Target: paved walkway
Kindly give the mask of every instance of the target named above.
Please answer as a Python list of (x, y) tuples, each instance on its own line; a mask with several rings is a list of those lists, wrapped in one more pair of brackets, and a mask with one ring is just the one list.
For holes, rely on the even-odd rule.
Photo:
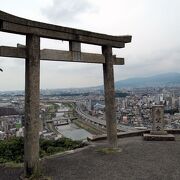
[[(96, 143), (96, 147), (90, 147), (81, 151), (66, 155), (48, 159), (43, 161), (44, 173), (49, 176), (52, 176), (54, 180), (180, 180), (180, 136), (176, 136), (176, 141), (172, 142), (155, 142), (143, 141), (141, 137), (134, 137), (119, 139), (119, 145), (121, 149), (122, 147), (122, 152), (113, 153), (105, 154), (97, 150), (103, 146), (104, 146), (104, 141), (101, 141), (101, 143)], [(17, 180), (19, 175), (24, 171), (20, 168), (6, 168), (0, 167), (0, 180)]]

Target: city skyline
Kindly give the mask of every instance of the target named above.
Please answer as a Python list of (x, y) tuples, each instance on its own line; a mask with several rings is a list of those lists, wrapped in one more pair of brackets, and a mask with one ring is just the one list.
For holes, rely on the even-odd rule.
[[(34, 0), (30, 2), (21, 0), (14, 2), (8, 1), (1, 3), (1, 10), (22, 17), (35, 20), (59, 25), (88, 30), (101, 33), (116, 35), (132, 35), (132, 43), (128, 44), (125, 49), (112, 49), (117, 56), (125, 58), (125, 66), (115, 66), (115, 81), (132, 77), (149, 76), (156, 74), (179, 71), (180, 64), (179, 60), (180, 50), (178, 33), (180, 29), (180, 25), (177, 23), (180, 18), (180, 13), (177, 8), (180, 4), (177, 0), (172, 2), (159, 0), (158, 2), (153, 1), (141, 0), (134, 1), (130, 0), (126, 1), (119, 1), (113, 0), (110, 2), (105, 2), (101, 0), (97, 1), (93, 0), (91, 1), (79, 0), (75, 1), (69, 0), (64, 1), (50, 0), (45, 0), (42, 4), (42, 0)], [(103, 79), (102, 66), (94, 64), (69, 63), (59, 62), (49, 62), (43, 61), (41, 64), (41, 89), (52, 88), (60, 88), (81, 87), (94, 86), (103, 84)], [(19, 60), (11, 58), (0, 58), (0, 67), (5, 71), (0, 74), (0, 81), (1, 83), (0, 90), (7, 90), (24, 89), (24, 70), (25, 72), (24, 60)], [(18, 35), (14, 35), (0, 32), (1, 45), (14, 46), (18, 43), (25, 44), (25, 37)], [(41, 48), (68, 49), (68, 43), (59, 41), (42, 39)], [(87, 52), (101, 53), (101, 48), (82, 44), (82, 51)]]

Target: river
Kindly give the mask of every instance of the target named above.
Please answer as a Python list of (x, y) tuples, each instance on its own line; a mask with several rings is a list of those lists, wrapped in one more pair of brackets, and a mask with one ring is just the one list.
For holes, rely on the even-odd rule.
[[(73, 140), (85, 140), (88, 138), (86, 137), (91, 137), (92, 135), (92, 134), (85, 130), (81, 128), (80, 128), (74, 124), (73, 123), (69, 123), (71, 124), (60, 126), (56, 126), (56, 129), (65, 137), (69, 138)], [(59, 112), (62, 111), (67, 111), (69, 110), (68, 107), (64, 107), (61, 103), (56, 103), (61, 107), (57, 110), (60, 111), (56, 113), (56, 117), (62, 117), (64, 116), (64, 112)]]

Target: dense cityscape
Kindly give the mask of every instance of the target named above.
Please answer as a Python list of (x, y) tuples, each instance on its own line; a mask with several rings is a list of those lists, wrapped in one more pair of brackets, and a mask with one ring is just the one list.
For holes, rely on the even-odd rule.
[[(87, 88), (83, 89), (75, 89), (53, 90), (41, 90), (40, 107), (40, 136), (47, 139), (57, 139), (65, 136), (74, 139), (87, 139), (89, 136), (106, 133), (106, 124), (104, 116), (105, 109), (105, 105), (103, 91), (102, 89), (94, 88)], [(116, 90), (116, 108), (117, 128), (119, 132), (124, 131), (124, 132), (129, 131), (138, 130), (151, 129), (152, 125), (152, 118), (151, 109), (153, 105), (164, 105), (164, 111), (165, 129), (176, 129), (180, 128), (180, 87), (154, 87), (152, 88), (137, 88)], [(14, 91), (12, 92), (0, 92), (0, 139), (3, 140), (15, 136), (19, 137), (24, 135), (24, 91)]]

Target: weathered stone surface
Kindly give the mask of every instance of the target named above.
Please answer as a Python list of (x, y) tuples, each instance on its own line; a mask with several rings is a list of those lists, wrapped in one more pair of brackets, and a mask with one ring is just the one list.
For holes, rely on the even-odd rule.
[(152, 131), (151, 129), (150, 134), (143, 134), (144, 140), (151, 141), (173, 141), (175, 140), (175, 136), (171, 134), (167, 134), (167, 131), (164, 130), (164, 106), (162, 105), (154, 105), (152, 108), (152, 114), (153, 122)]
[(35, 27), (27, 26), (4, 21), (0, 24), (0, 29), (1, 31), (13, 33), (25, 35), (30, 34), (35, 34), (41, 37), (68, 41), (73, 41), (85, 43), (89, 44), (100, 45), (104, 45), (109, 44), (116, 48), (123, 48), (125, 47), (125, 43), (117, 41), (110, 40), (93, 37), (82, 35), (71, 33), (63, 32), (59, 31), (55, 31), (48, 29), (43, 29)]
[(26, 58), (26, 49), (24, 48), (20, 48), (5, 46), (0, 46), (0, 56), (5, 57), (9, 57), (22, 58)]
[(70, 41), (69, 44), (69, 49), (70, 51), (81, 52), (81, 43), (72, 41)]
[(42, 37), (58, 39), (63, 40), (81, 42), (90, 44), (101, 45), (110, 45), (113, 47), (123, 48), (125, 43), (131, 42), (131, 36), (114, 36), (103, 34), (87, 31), (59, 26), (40, 22), (33, 21), (22, 18), (0, 11), (0, 27), (1, 31), (22, 34), (26, 35), (27, 34), (35, 34)]
[(161, 135), (165, 134), (164, 135), (168, 133), (165, 131), (164, 130), (164, 106), (162, 105), (154, 105), (152, 108), (152, 112), (153, 124), (151, 134), (156, 135)]
[(27, 35), (26, 39), (27, 53), (25, 72), (25, 124), (24, 145), (24, 165), (25, 177), (30, 177), (30, 176), (39, 174), (39, 122), (40, 124), (39, 115), (39, 93), (40, 89), (39, 85), (40, 79), (40, 37), (33, 35)]
[(143, 136), (144, 140), (151, 141), (174, 141), (175, 140), (175, 136), (171, 134), (161, 135), (157, 134), (159, 135), (147, 134), (143, 134)]
[(116, 41), (119, 41), (125, 43), (131, 42), (131, 39), (132, 37), (128, 35), (122, 36), (115, 36), (103, 34), (87, 31), (83, 30), (60, 26), (44, 23), (30, 20), (18, 17), (7, 13), (2, 11), (0, 11), (0, 20), (3, 21), (9, 22), (21, 25), (24, 25), (30, 27), (34, 27), (43, 29), (47, 29), (55, 31), (65, 32), (66, 33), (78, 35), (82, 35), (92, 37), (104, 39)]
[[(105, 63), (105, 59), (103, 55), (101, 54), (87, 53), (83, 53), (68, 51), (59, 50), (49, 49), (42, 49), (40, 52), (40, 58), (41, 60), (56, 61), (74, 62), (91, 63)], [(25, 58), (27, 57), (25, 47), (21, 47), (15, 48), (17, 47), (0, 46), (0, 56), (5, 57)], [(113, 57), (113, 64), (116, 65), (124, 65), (124, 58), (117, 58), (114, 54)], [(73, 52), (74, 53), (79, 53), (79, 57), (74, 58)]]
[(115, 98), (114, 79), (114, 72), (113, 68), (112, 51), (112, 47), (108, 46), (103, 46), (102, 49), (103, 54), (105, 58), (105, 62), (103, 65), (104, 84), (105, 100), (105, 115), (107, 131), (107, 138), (110, 145), (110, 146), (115, 147), (117, 147), (117, 130), (116, 117), (115, 102)]

